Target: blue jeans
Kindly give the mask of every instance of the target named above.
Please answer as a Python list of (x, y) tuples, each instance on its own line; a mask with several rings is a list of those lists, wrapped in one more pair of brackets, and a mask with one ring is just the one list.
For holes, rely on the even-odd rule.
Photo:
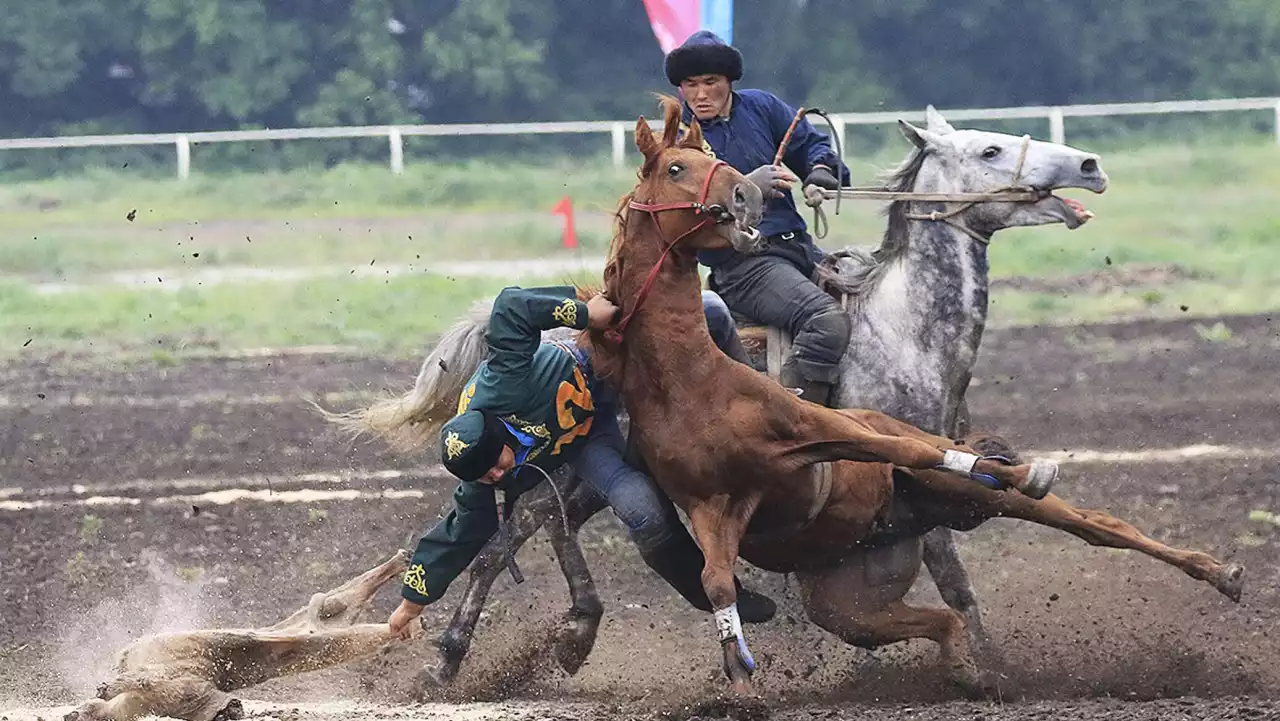
[[(617, 420), (619, 399), (615, 389), (590, 375), (595, 413), (592, 428), (574, 465), (578, 475), (606, 500), (616, 516), (629, 531), (632, 539), (642, 552), (656, 548), (682, 534), (692, 542), (671, 501), (648, 475), (628, 465), (624, 460), (626, 443)], [(719, 348), (732, 357), (734, 346), (741, 354), (742, 348), (733, 319), (727, 307), (715, 293), (703, 291), (703, 306), (713, 340)], [(741, 362), (747, 363), (742, 353)]]

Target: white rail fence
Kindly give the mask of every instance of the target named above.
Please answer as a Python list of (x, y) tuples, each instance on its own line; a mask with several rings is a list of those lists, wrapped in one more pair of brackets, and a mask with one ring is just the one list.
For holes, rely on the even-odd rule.
[[(0, 139), (0, 150), (71, 148), (140, 145), (173, 145), (176, 149), (178, 178), (185, 179), (190, 176), (192, 143), (213, 143), (318, 139), (386, 137), (389, 145), (390, 168), (393, 173), (402, 173), (404, 166), (403, 139), (407, 136), (451, 136), (609, 133), (611, 137), (613, 165), (618, 166), (625, 164), (628, 130), (634, 126), (634, 121), (578, 121), (568, 122), (486, 124), (447, 124), (305, 128), (150, 134), (134, 134)], [(1065, 142), (1065, 119), (1069, 117), (1092, 117), (1270, 110), (1274, 111), (1276, 141), (1280, 144), (1280, 97), (1206, 100), (942, 110), (947, 119), (958, 121), (1022, 119), (1044, 119), (1048, 121), (1050, 140), (1060, 143)], [(890, 111), (882, 112), (830, 114), (843, 146), (846, 125), (872, 125), (894, 123), (900, 118), (910, 121), (923, 121), (924, 111)]]

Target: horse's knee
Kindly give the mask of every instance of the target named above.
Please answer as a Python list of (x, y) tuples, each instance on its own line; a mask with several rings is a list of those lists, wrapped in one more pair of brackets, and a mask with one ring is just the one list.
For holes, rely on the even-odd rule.
[(701, 577), (704, 590), (711, 604), (713, 609), (724, 609), (733, 603), (736, 596), (736, 589), (732, 567), (721, 564), (707, 564), (704, 568)]

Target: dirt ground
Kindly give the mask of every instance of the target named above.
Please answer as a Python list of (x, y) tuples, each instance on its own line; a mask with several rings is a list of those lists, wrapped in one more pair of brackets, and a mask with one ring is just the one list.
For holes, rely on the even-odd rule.
[[(989, 625), (1006, 657), (998, 703), (968, 703), (939, 677), (933, 645), (915, 641), (871, 653), (849, 648), (804, 620), (794, 582), (747, 566), (742, 577), (780, 602), (777, 620), (748, 630), (768, 714), (777, 719), (1280, 719), (1280, 563), (1280, 526), (1251, 511), (1280, 511), (1274, 462), (1280, 451), (1280, 319), (1253, 317), (992, 331), (985, 341), (971, 396), (975, 426), (1001, 433), (1023, 450), (1076, 453), (1055, 490), (1075, 504), (1108, 509), (1165, 543), (1202, 550), (1247, 566), (1244, 600), (1238, 605), (1171, 568), (1134, 553), (1096, 549), (1058, 532), (1001, 519), (960, 537)], [(418, 362), (329, 354), (279, 355), (123, 365), (68, 357), (0, 366), (0, 718), (56, 718), (103, 679), (113, 653), (138, 634), (195, 627), (256, 625), (272, 621), (410, 543), (438, 517), (452, 489), (432, 461), (391, 455), (377, 442), (352, 444), (330, 431), (304, 398), (352, 408), (368, 393), (408, 386)], [(584, 531), (584, 545), (607, 609), (595, 654), (575, 678), (546, 667), (516, 686), (487, 684), (568, 604), (563, 580), (541, 534), (518, 557), (528, 580), (518, 587), (504, 574), (495, 589), (458, 687), (427, 704), (406, 703), (409, 680), (434, 657), (432, 635), (410, 648), (338, 669), (272, 682), (245, 692), (249, 712), (261, 718), (565, 719), (753, 717), (752, 713), (708, 703), (720, 687), (719, 655), (709, 619), (688, 607), (642, 564), (613, 517), (602, 513)], [(1085, 455), (1084, 451), (1147, 451), (1209, 445), (1169, 459)], [(429, 628), (442, 629), (466, 581), (462, 578), (444, 601), (428, 609)], [(939, 603), (926, 575), (912, 594), (919, 603)], [(388, 588), (378, 598), (374, 616), (388, 614), (397, 596)], [(1197, 333), (1220, 319), (1232, 333)]]

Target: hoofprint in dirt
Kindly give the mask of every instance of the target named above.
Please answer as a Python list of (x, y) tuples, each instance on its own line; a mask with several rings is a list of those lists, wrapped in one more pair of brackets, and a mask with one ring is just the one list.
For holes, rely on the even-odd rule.
[[(381, 549), (401, 546), (438, 516), (452, 488), (425, 459), (395, 458), (374, 444), (349, 446), (295, 396), (404, 387), (418, 362), (314, 355), (134, 366), (116, 371), (62, 361), (4, 367), (5, 394), (82, 394), (89, 403), (1, 406), (4, 487), (8, 501), (41, 497), (73, 503), (0, 513), (0, 537), (10, 540), (0, 558), (0, 708), (67, 703), (92, 693), (103, 663), (133, 635), (162, 629), (263, 622), (374, 562)], [(1247, 707), (1225, 697), (1250, 694), (1275, 699), (1280, 664), (1274, 641), (1280, 610), (1279, 528), (1249, 513), (1280, 508), (1270, 460), (1217, 458), (1173, 463), (1080, 464), (1068, 467), (1061, 492), (1072, 501), (1113, 511), (1165, 542), (1199, 548), (1250, 567), (1244, 602), (1237, 607), (1164, 566), (1134, 554), (1094, 549), (1061, 534), (1007, 521), (992, 521), (961, 541), (994, 634), (1009, 658), (1004, 699), (1154, 698), (1192, 695), (1216, 699), (1190, 713), (1213, 714)], [(1024, 449), (1148, 449), (1195, 443), (1274, 448), (1280, 426), (1276, 325), (1259, 317), (1222, 319), (1231, 334), (1196, 332), (1213, 321), (999, 331), (988, 336), (971, 398), (976, 426), (1001, 432)], [(645, 708), (714, 689), (717, 661), (688, 639), (704, 636), (709, 620), (686, 606), (643, 566), (613, 518), (604, 513), (588, 526), (583, 541), (607, 609), (597, 650), (577, 678), (545, 670), (515, 691), (519, 697), (569, 701), (604, 700)], [(908, 718), (902, 704), (947, 703), (955, 694), (939, 680), (927, 645), (905, 644), (871, 654), (850, 650), (803, 621), (794, 585), (747, 568), (747, 578), (780, 601), (779, 619), (758, 630), (761, 689), (775, 705), (876, 701), (884, 718)], [(482, 625), (463, 679), (492, 679), (538, 625), (568, 607), (564, 586), (546, 543), (539, 537), (519, 555), (529, 581), (516, 587), (503, 575)], [(300, 471), (364, 473), (353, 485), (364, 490), (415, 490), (420, 496), (282, 503), (251, 500), (201, 506), (141, 502), (200, 490), (165, 484), (199, 467), (227, 488), (245, 472), (273, 475), (285, 490), (314, 486), (295, 477)], [(257, 688), (249, 699), (280, 702), (357, 699), (372, 703), (400, 702), (412, 676), (435, 655), (427, 642), (408, 653)], [(138, 479), (137, 504), (93, 507), (82, 502)], [(430, 629), (442, 628), (456, 593), (428, 611)], [(209, 400), (146, 405), (119, 400), (197, 395)], [(397, 599), (389, 592), (375, 601), (374, 616), (388, 613)], [(1023, 400), (1000, 418), (992, 410), (1011, 395)], [(1100, 718), (1105, 704), (1065, 707)], [(241, 404), (227, 399), (274, 396), (280, 401)], [(492, 696), (496, 687), (478, 683), (462, 690)], [(391, 466), (406, 470), (394, 478), (371, 473)], [(69, 489), (71, 482), (96, 484), (93, 492)], [(1021, 718), (1058, 707), (1035, 705)], [(341, 476), (325, 487), (347, 487)]]

